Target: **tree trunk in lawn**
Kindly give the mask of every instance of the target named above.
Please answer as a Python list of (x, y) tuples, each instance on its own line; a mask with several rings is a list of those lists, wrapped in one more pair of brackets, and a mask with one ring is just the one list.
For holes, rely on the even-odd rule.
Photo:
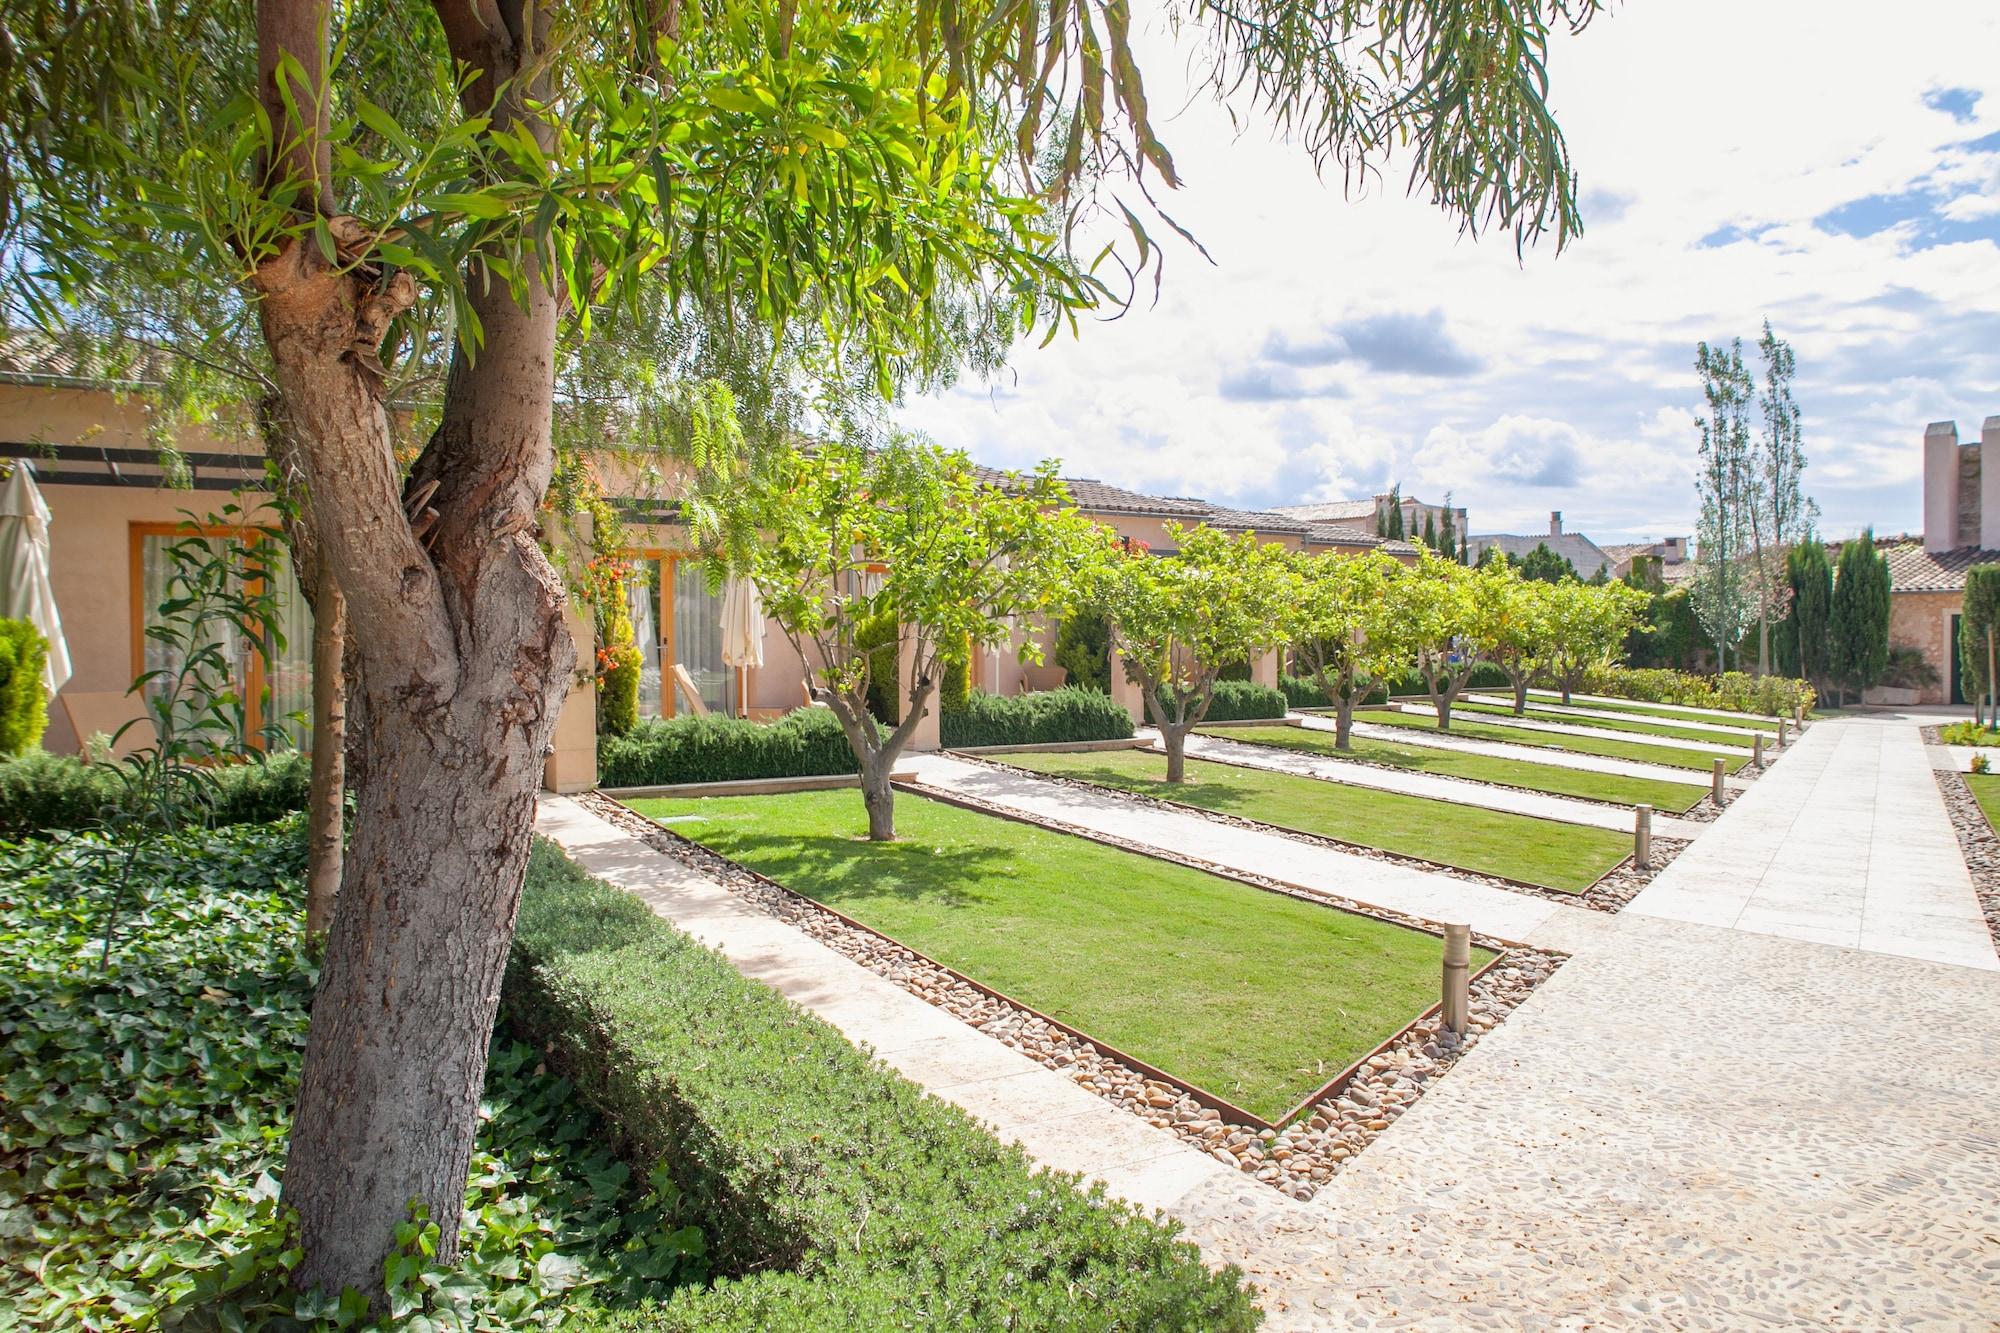
[(1352, 733), (1354, 704), (1352, 692), (1342, 696), (1335, 701), (1336, 724), (1336, 749), (1344, 751), (1352, 750)]
[(889, 780), (894, 758), (884, 752), (862, 760), (860, 775), (863, 799), (867, 815), (869, 840), (877, 842), (893, 841), (896, 837), (894, 817), (894, 790)]
[(1570, 705), (1572, 696), (1573, 678), (1565, 676), (1560, 679), (1561, 691), (1561, 701), (1565, 706)]
[(1163, 725), (1160, 729), (1166, 754), (1166, 782), (1178, 784), (1184, 782), (1186, 765), (1185, 740), (1190, 728), (1184, 725)]

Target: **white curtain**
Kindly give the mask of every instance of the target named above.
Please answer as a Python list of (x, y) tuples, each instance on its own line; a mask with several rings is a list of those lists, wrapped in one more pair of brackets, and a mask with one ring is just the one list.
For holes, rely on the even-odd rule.
[(657, 617), (658, 561), (640, 561), (634, 575), (625, 584), (629, 617), (633, 628), (635, 644), (643, 656), (638, 709), (640, 717), (659, 717), (663, 715), (661, 639)]
[(71, 663), (50, 576), (50, 512), (32, 479), (29, 464), (17, 461), (0, 497), (0, 617), (30, 621), (49, 642), (42, 681), (52, 697), (71, 676)]

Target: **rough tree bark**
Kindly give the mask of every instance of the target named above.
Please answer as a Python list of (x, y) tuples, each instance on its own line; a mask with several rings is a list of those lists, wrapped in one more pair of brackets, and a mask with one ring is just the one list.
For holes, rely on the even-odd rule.
[(323, 937), (329, 930), (343, 872), (345, 788), (347, 645), (345, 598), (328, 562), (322, 559), (303, 478), (297, 437), (289, 428), (280, 397), (268, 394), (259, 406), (259, 420), (266, 451), (275, 466), (284, 527), (295, 576), (312, 614), (312, 749), (307, 812), (306, 926), (309, 934)]
[[(527, 862), (538, 774), (574, 661), (560, 581), (535, 541), (535, 515), (552, 471), (551, 416), (557, 299), (530, 264), (524, 303), (472, 263), (468, 286), (485, 335), (477, 360), (453, 359), (441, 424), (410, 477), (410, 496), (429, 495), (436, 522), (422, 542), (407, 517), (376, 354), (390, 321), (415, 295), (406, 274), (388, 278), (365, 262), (366, 228), (335, 216), (327, 224), (349, 267), (331, 268), (308, 239), (265, 259), (255, 276), (260, 318), (299, 448), (323, 552), (345, 594), (359, 661), (357, 724), (363, 763), (354, 830), (309, 1031), (284, 1179), (284, 1200), (298, 1211), (303, 1258), (294, 1276), (300, 1287), (378, 1293), (395, 1229), (416, 1202), (439, 1228), (438, 1258), (452, 1262), (498, 990)], [(454, 57), (478, 73), (466, 86), (467, 112), (492, 112), (497, 133), (526, 120), (522, 99), (538, 95), (532, 79), (493, 100), (519, 52), (546, 49), (540, 9), (439, 4)], [(309, 83), (300, 105), (322, 105), (326, 0), (262, 0), (258, 16), (266, 103), (285, 124), (269, 73), (281, 51), (298, 59)]]
[(1519, 671), (1510, 677), (1513, 688), (1513, 710), (1516, 716), (1523, 716), (1527, 705), (1528, 673)]
[[(855, 756), (868, 823), (870, 841), (895, 841), (894, 790), (889, 779), (895, 764), (911, 738), (935, 691), (935, 671), (922, 671), (912, 683), (900, 721), (885, 739), (881, 736), (867, 707), (867, 684), (864, 679), (857, 693), (823, 692), (822, 696), (835, 714)], [(822, 662), (829, 660), (823, 651)]]

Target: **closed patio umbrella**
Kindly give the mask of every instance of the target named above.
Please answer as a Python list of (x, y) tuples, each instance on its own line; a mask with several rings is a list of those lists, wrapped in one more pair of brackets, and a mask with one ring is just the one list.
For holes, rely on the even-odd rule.
[(50, 577), (50, 512), (33, 481), (27, 463), (18, 461), (4, 489), (0, 489), (0, 617), (30, 621), (49, 640), (43, 682), (52, 697), (71, 676), (71, 664)]
[(725, 665), (738, 669), (738, 707), (740, 713), (747, 715), (747, 700), (743, 672), (749, 668), (762, 668), (764, 617), (760, 594), (752, 579), (734, 576), (726, 581), (722, 606), (722, 655)]

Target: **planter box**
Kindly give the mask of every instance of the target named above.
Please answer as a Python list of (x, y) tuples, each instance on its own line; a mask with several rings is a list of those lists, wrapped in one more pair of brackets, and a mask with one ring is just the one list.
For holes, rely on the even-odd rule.
[(1919, 700), (1919, 691), (1913, 688), (1877, 686), (1864, 691), (1863, 702), (1870, 705), (1893, 707), (1907, 707), (1916, 705)]

